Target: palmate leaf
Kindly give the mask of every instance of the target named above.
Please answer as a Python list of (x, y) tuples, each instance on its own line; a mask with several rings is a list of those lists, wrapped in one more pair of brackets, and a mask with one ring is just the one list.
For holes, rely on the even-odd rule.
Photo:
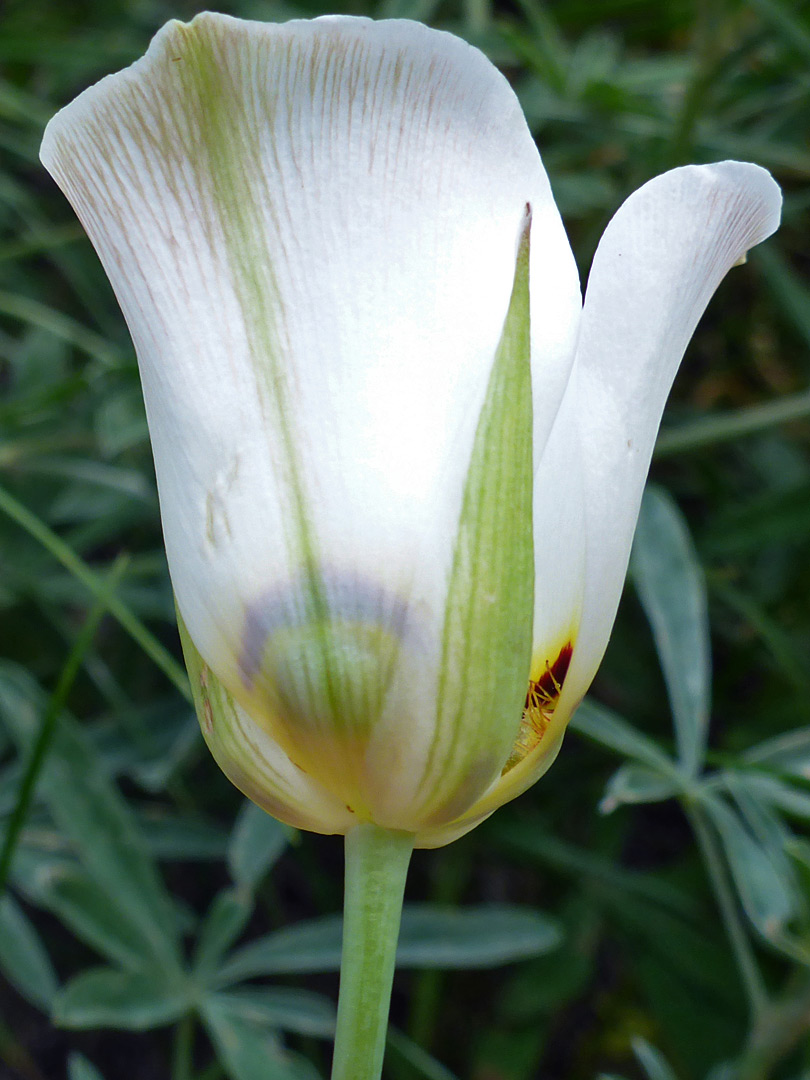
[[(92, 747), (76, 723), (64, 713), (60, 716), (50, 755), (44, 766), (37, 790), (63, 834), (71, 840), (87, 872), (132, 933), (138, 935), (144, 955), (152, 957), (159, 968), (178, 970), (179, 958), (175, 911), (170, 898), (166, 893), (127, 804), (114, 787)], [(46, 696), (34, 680), (18, 666), (8, 663), (0, 664), (0, 716), (23, 754), (32, 743), (45, 707)]]
[(144, 937), (110, 900), (108, 895), (75, 860), (24, 847), (18, 850), (14, 878), (15, 884), (31, 902), (51, 912), (80, 939), (114, 963), (130, 969), (142, 967), (144, 962)]

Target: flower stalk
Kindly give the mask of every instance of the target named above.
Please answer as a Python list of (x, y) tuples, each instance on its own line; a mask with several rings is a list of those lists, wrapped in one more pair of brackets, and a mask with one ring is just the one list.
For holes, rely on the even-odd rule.
[(345, 843), (346, 858), (343, 942), (336, 1036), (331, 1080), (378, 1080), (381, 1075), (405, 881), (414, 843), (413, 834), (387, 830), (371, 824), (361, 824), (347, 833)]

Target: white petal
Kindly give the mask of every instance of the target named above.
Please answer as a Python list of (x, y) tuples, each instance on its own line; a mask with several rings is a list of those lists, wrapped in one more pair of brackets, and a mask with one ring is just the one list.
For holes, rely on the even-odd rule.
[[(532, 206), (531, 269), (535, 438), (539, 454), (550, 429), (570, 371), (579, 300), (575, 267), (540, 161), (513, 92), (484, 56), (461, 41), (417, 24), (338, 18), (266, 26), (208, 14), (161, 30), (144, 59), (86, 92), (50, 123), (43, 145), (42, 159), (73, 202), (113, 282), (138, 350), (152, 435), (168, 556), (178, 603), (199, 650), (233, 693), (255, 706), (245, 679), (245, 655), (261, 652), (261, 636), (296, 599), (302, 563), (311, 555), (327, 576), (327, 587), (354, 610), (406, 628), (410, 643), (386, 691), (392, 704), (381, 717), (397, 742), (387, 743), (389, 760), (416, 774), (429, 747), (444, 598), (472, 438), (509, 300), (518, 234), (527, 201)], [(366, 765), (360, 752), (344, 760), (325, 751), (315, 764), (323, 781), (337, 791), (347, 770), (361, 775)], [(288, 750), (304, 751), (295, 732), (277, 730), (271, 708), (264, 719)], [(314, 551), (302, 552), (304, 530)]]
[(234, 785), (271, 815), (295, 827), (326, 834), (344, 833), (358, 823), (353, 811), (327, 791), (290, 760), (283, 751), (234, 699), (205, 663), (189, 636), (181, 616), (178, 625), (194, 701), (204, 738), (215, 760)]
[(553, 663), (563, 647), (570, 644), (576, 649), (582, 612), (585, 565), (586, 487), (583, 466), (581, 403), (576, 379), (571, 377), (552, 430), (536, 469), (534, 488), (535, 593), (532, 678), (537, 680), (548, 665)]
[(606, 647), (622, 588), (643, 487), (665, 401), (686, 346), (712, 294), (729, 269), (778, 227), (781, 202), (780, 190), (767, 172), (754, 165), (724, 161), (715, 165), (678, 168), (647, 183), (626, 201), (609, 225), (599, 245), (588, 282), (574, 373), (581, 394), (582, 442), (587, 488), (587, 574), (581, 633), (571, 672), (573, 680), (588, 684)]

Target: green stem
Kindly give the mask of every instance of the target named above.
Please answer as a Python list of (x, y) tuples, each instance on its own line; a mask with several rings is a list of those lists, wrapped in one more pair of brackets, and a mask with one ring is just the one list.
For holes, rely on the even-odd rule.
[(61, 672), (55, 689), (48, 702), (39, 731), (35, 739), (22, 779), (16, 803), (7, 827), (0, 855), (0, 897), (3, 894), (18, 841), (27, 817), (34, 793), (56, 730), (57, 724), (83, 660), (96, 634), (99, 624), (109, 605), (114, 591), (130, 558), (123, 553), (117, 559), (104, 584), (104, 592), (99, 595), (76, 639)]
[[(105, 596), (104, 580), (99, 576), (55, 533), (40, 519), (15, 498), (8, 490), (0, 486), (0, 510), (27, 532), (36, 540), (97, 598)], [(112, 596), (105, 600), (110, 613), (162, 671), (187, 701), (191, 702), (192, 698), (187, 676), (183, 668), (128, 607), (118, 597)]]
[(0, 313), (18, 319), (27, 324), (46, 331), (82, 351), (106, 368), (120, 367), (124, 361), (122, 353), (103, 338), (69, 317), (27, 296), (14, 294), (4, 290), (0, 292)]
[(747, 1049), (738, 1064), (737, 1073), (739, 1080), (767, 1080), (780, 1062), (798, 1046), (805, 1042), (810, 1026), (810, 984), (805, 982), (802, 986), (790, 986), (781, 1001), (775, 1003), (763, 1013), (751, 1032)]
[(343, 948), (332, 1080), (379, 1080), (381, 1074), (405, 881), (414, 843), (412, 834), (386, 830), (370, 824), (362, 824), (347, 833), (345, 845), (346, 858)]
[[(436, 969), (421, 971), (416, 975), (411, 996), (412, 1004), (407, 1033), (412, 1042), (426, 1051), (430, 1052), (441, 1013), (440, 1005), (447, 976), (445, 971)], [(469, 853), (471, 849), (465, 845), (452, 845), (438, 853), (440, 857), (436, 860), (430, 898), (431, 902), (444, 905), (458, 905), (468, 880), (470, 867)]]
[(703, 417), (662, 432), (655, 446), (656, 458), (695, 450), (708, 446), (760, 433), (780, 424), (807, 419), (810, 414), (810, 390), (805, 390), (784, 396), (776, 400), (730, 412)]
[(700, 807), (692, 805), (687, 812), (709, 875), (718, 905), (732, 948), (749, 1003), (752, 1026), (760, 1020), (768, 1006), (768, 995), (754, 954), (740, 918), (733, 891), (729, 883), (723, 860), (714, 835)]
[(181, 1018), (176, 1027), (174, 1039), (172, 1062), (172, 1080), (191, 1080), (193, 1072), (194, 1024), (194, 1017), (191, 1013)]

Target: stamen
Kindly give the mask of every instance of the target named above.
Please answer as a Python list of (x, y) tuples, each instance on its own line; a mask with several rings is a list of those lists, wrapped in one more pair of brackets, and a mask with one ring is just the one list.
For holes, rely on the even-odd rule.
[(571, 661), (573, 645), (567, 641), (552, 664), (546, 664), (546, 669), (539, 679), (530, 681), (520, 728), (511, 753), (502, 771), (502, 776), (516, 765), (535, 749), (542, 739), (550, 723), (556, 708)]

